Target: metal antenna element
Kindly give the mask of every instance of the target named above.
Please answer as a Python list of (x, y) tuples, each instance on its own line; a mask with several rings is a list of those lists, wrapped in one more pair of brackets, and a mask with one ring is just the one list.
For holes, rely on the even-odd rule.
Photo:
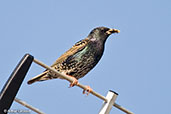
[(117, 93), (110, 90), (107, 95), (106, 98), (108, 101), (109, 102), (104, 102), (99, 114), (109, 114), (110, 111), (118, 95)]
[(20, 87), (24, 79), (27, 72), (28, 71), (33, 60), (33, 56), (32, 56), (28, 54), (26, 54), (21, 60), (16, 67), (9, 78), (1, 91), (0, 96), (0, 114), (7, 114), (10, 107)]
[[(128, 114), (133, 114), (133, 113), (122, 107), (116, 103), (114, 103), (114, 102), (116, 98), (115, 99), (116, 95), (116, 94), (117, 93), (113, 92), (112, 93), (115, 93), (111, 99), (110, 95), (111, 95), (111, 90), (108, 94), (109, 94), (107, 97), (105, 97), (94, 91), (91, 91), (90, 93), (99, 98), (103, 100), (106, 104), (104, 104), (104, 105), (104, 109), (110, 110), (111, 104), (122, 111)], [(34, 58), (34, 59), (33, 61), (37, 64), (55, 73), (58, 75), (59, 75), (63, 78), (69, 81), (69, 82), (73, 82), (73, 79), (70, 77), (64, 74), (59, 73), (58, 71), (51, 67), (50, 67), (47, 65)], [(77, 86), (85, 90), (86, 88), (87, 87), (79, 83), (75, 86)], [(109, 114), (107, 113), (99, 113), (102, 114)], [(105, 108), (105, 107), (107, 107), (109, 108)]]
[(21, 100), (22, 99), (15, 98), (14, 100), (18, 103), (26, 107), (35, 112), (39, 114), (46, 114), (42, 112), (38, 109), (36, 108), (35, 108), (32, 106)]

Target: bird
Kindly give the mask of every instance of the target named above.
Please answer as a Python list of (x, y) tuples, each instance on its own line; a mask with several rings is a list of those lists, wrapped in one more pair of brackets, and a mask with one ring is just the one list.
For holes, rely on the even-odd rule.
[[(88, 72), (94, 68), (101, 58), (103, 54), (105, 46), (105, 43), (107, 39), (111, 34), (115, 33), (119, 33), (120, 31), (116, 29), (105, 27), (96, 27), (91, 31), (87, 37), (79, 41), (74, 45), (67, 51), (58, 58), (51, 66), (51, 67), (55, 69), (60, 73), (62, 73), (72, 78), (73, 80), (73, 82), (71, 82), (70, 87), (72, 87), (78, 84), (78, 79), (79, 79), (85, 76)], [(47, 68), (44, 72), (34, 77), (27, 82), (29, 84), (31, 84), (38, 81), (43, 81), (53, 79), (57, 79), (57, 78), (61, 79), (63, 78), (59, 76), (51, 71), (50, 72)], [(88, 92), (88, 94), (93, 90), (89, 87), (91, 86), (85, 86), (87, 87), (83, 92), (83, 93)]]

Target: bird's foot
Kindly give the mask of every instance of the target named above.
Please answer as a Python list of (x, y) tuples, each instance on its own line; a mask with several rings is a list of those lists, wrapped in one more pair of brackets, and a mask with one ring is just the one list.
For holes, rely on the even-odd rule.
[(69, 87), (72, 87), (78, 84), (78, 80), (74, 77), (72, 76), (68, 76), (73, 79), (73, 82), (71, 82)]
[(83, 94), (86, 94), (88, 97), (89, 93), (91, 93), (93, 91), (91, 87), (90, 89), (90, 86), (86, 86), (86, 89), (83, 90)]

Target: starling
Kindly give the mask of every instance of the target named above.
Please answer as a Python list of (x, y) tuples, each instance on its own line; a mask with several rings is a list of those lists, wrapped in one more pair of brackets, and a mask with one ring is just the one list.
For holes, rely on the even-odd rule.
[[(116, 29), (112, 29), (105, 27), (98, 27), (94, 29), (90, 32), (90, 33), (85, 39), (81, 40), (78, 42), (71, 48), (67, 51), (55, 61), (55, 62), (51, 67), (57, 70), (58, 72), (63, 73), (73, 78), (74, 81), (70, 84), (70, 87), (72, 87), (77, 84), (78, 84), (78, 79), (79, 79), (86, 75), (90, 70), (94, 68), (97, 63), (98, 63), (102, 56), (103, 55), (105, 43), (107, 38), (113, 33), (119, 33), (120, 31)], [(54, 73), (48, 70), (45, 70), (44, 72), (35, 77), (34, 77), (28, 81), (28, 84), (31, 84), (38, 81), (42, 81), (46, 80), (59, 78), (62, 79), (61, 77)], [(90, 87), (87, 87), (87, 92), (90, 92)]]

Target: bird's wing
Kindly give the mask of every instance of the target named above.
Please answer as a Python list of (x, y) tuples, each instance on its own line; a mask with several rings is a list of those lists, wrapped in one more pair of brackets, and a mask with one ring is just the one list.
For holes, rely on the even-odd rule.
[(78, 42), (71, 48), (58, 58), (56, 61), (51, 67), (55, 66), (57, 64), (61, 63), (67, 59), (69, 57), (82, 50), (86, 47), (90, 40), (87, 38), (84, 39)]

